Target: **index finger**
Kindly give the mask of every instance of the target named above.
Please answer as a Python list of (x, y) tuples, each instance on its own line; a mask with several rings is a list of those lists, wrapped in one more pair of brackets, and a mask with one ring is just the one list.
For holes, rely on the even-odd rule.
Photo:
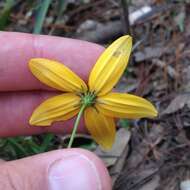
[(65, 38), (39, 35), (26, 34), (22, 33), (6, 32), (0, 32), (0, 40), (2, 45), (0, 49), (0, 91), (8, 91), (27, 90), (48, 89), (45, 85), (41, 84), (30, 72), (28, 68), (28, 63), (30, 59), (35, 57), (46, 58), (58, 61), (65, 64), (67, 66), (82, 78), (86, 81), (88, 77), (89, 72), (96, 61), (98, 57), (103, 50), (103, 47), (92, 43), (83, 41)]

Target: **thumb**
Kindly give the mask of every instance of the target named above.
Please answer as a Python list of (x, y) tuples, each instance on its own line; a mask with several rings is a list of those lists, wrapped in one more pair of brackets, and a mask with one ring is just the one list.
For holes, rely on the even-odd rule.
[(45, 153), (30, 157), (14, 161), (6, 162), (0, 164), (0, 189), (7, 190), (13, 190), (17, 189), (30, 190), (72, 190), (76, 189), (81, 190), (111, 190), (111, 181), (108, 173), (104, 165), (101, 160), (92, 153), (88, 151), (81, 149), (67, 149), (63, 150), (58, 150), (47, 153)]

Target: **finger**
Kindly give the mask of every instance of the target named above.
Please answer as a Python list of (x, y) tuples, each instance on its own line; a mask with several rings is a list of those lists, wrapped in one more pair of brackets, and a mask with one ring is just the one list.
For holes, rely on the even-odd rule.
[(6, 163), (5, 162), (5, 161), (1, 159), (0, 160), (0, 164)]
[(38, 35), (26, 34), (22, 33), (4, 32), (0, 32), (0, 40), (3, 45), (0, 49), (0, 91), (24, 90), (37, 89), (47, 89), (47, 87), (39, 82), (31, 73), (28, 68), (28, 63), (31, 58), (39, 57), (52, 59), (63, 63), (71, 69), (82, 78), (85, 80), (87, 80), (89, 72), (92, 66), (96, 61), (98, 57), (103, 50), (104, 49), (100, 46), (92, 43), (76, 40), (58, 37), (54, 37)]
[[(59, 133), (63, 133), (63, 134), (71, 132), (74, 125), (75, 118), (72, 119), (67, 121), (61, 122), (57, 122), (51, 126), (47, 127), (43, 127), (31, 126), (29, 124), (29, 119), (32, 114), (32, 113), (36, 107), (46, 99), (53, 96), (57, 95), (57, 93), (55, 92), (49, 92), (37, 91), (35, 92), (18, 92), (0, 93), (0, 119), (1, 123), (0, 132), (0, 137), (14, 136), (21, 135), (26, 135), (37, 134), (47, 132)], [(85, 128), (84, 127), (82, 119), (81, 121), (81, 125), (80, 123), (78, 132), (85, 132)]]
[(111, 185), (110, 178), (106, 169), (102, 161), (93, 154), (85, 150), (79, 149), (69, 149), (65, 150), (59, 150), (15, 161), (8, 162), (0, 166), (1, 173), (0, 174), (0, 178), (1, 188), (4, 190), (27, 189), (28, 190), (43, 190), (47, 189), (52, 190), (72, 190), (76, 189), (83, 190), (111, 190)]

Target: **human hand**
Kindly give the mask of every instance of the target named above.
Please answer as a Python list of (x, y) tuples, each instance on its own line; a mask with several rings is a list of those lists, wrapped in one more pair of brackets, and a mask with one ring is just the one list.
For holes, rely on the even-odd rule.
[[(42, 36), (38, 36), (27, 34), (0, 32), (1, 49), (0, 50), (0, 133), (0, 137), (5, 137), (21, 135), (27, 135), (38, 134), (46, 132), (61, 133), (66, 133), (71, 132), (73, 125), (73, 120), (67, 121), (63, 123), (57, 123), (50, 127), (31, 127), (28, 123), (30, 117), (34, 109), (45, 99), (55, 94), (56, 92), (42, 84), (31, 74), (28, 68), (28, 63), (31, 58), (39, 57), (56, 60), (65, 64), (82, 78), (87, 81), (90, 70), (103, 49), (102, 47), (91, 43), (56, 37)], [(110, 178), (106, 169), (101, 160), (92, 153), (81, 149), (65, 149), (42, 154), (14, 161), (0, 163), (0, 189), (7, 190), (21, 189), (34, 190), (44, 190), (48, 189), (53, 190), (71, 190), (75, 189), (88, 190), (93, 190), (100, 189), (107, 190), (111, 189), (111, 185)], [(82, 122), (78, 131), (85, 132)]]

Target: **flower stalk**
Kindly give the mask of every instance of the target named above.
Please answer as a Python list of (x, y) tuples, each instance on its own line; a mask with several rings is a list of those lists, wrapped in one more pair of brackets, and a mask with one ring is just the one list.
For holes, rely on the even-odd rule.
[(67, 148), (71, 148), (76, 134), (79, 123), (84, 111), (86, 107), (86, 106), (87, 105), (83, 104), (78, 114), (75, 122), (74, 125), (70, 139), (68, 144)]
[(81, 96), (81, 106), (80, 110), (78, 114), (75, 122), (74, 125), (70, 139), (67, 148), (71, 148), (76, 134), (79, 123), (82, 115), (83, 115), (85, 108), (89, 107), (90, 105), (91, 107), (94, 102), (96, 97), (97, 96), (93, 93), (88, 92), (82, 95)]

